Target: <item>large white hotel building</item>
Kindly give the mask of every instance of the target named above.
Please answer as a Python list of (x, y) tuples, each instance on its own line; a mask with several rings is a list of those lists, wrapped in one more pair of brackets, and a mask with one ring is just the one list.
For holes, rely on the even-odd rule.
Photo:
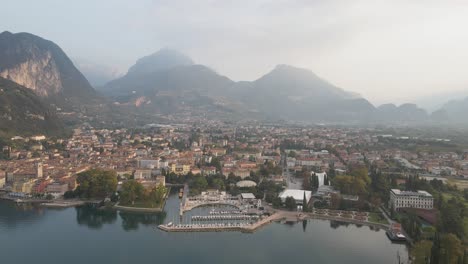
[(433, 209), (433, 196), (429, 193), (425, 191), (420, 190), (416, 192), (408, 191), (403, 191), (396, 189), (391, 189), (390, 194), (390, 205), (395, 211), (399, 208), (409, 208), (428, 209)]

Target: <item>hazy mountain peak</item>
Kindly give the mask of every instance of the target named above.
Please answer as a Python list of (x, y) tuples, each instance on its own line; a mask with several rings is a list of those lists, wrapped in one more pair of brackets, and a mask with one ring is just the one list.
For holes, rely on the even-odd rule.
[(131, 67), (128, 72), (129, 74), (134, 73), (139, 73), (137, 74), (145, 73), (149, 73), (172, 68), (178, 66), (182, 66), (193, 65), (194, 63), (192, 59), (186, 55), (178, 51), (172, 49), (164, 48), (150, 55), (141, 58), (137, 60), (136, 64)]

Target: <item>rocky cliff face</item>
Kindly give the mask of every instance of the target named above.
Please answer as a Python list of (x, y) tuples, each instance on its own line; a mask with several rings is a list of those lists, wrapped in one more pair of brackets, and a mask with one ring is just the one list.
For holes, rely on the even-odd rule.
[(29, 59), (10, 68), (0, 71), (0, 77), (6, 78), (31, 89), (38, 95), (42, 97), (47, 97), (50, 95), (55, 95), (59, 93), (64, 89), (60, 78), (60, 74), (50, 52), (44, 52), (46, 53), (36, 54)]
[(85, 78), (75, 67), (71, 61), (63, 51), (54, 43), (31, 34), (27, 33), (21, 33), (13, 34), (9, 32), (4, 32), (0, 34), (0, 77), (6, 78), (34, 91), (38, 95), (45, 98), (61, 98), (68, 99), (72, 97), (75, 99), (81, 99), (88, 98), (94, 94), (94, 90)]

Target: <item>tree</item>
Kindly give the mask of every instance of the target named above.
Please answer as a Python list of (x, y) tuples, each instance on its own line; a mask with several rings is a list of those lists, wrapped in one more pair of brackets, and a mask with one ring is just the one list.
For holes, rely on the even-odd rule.
[(66, 191), (64, 194), (64, 199), (71, 199), (75, 198), (75, 193), (72, 191)]
[(452, 199), (447, 202), (443, 202), (443, 204), (440, 210), (440, 218), (438, 222), (438, 230), (445, 233), (452, 233), (457, 235), (461, 238), (463, 238), (464, 230), (463, 218), (464, 204), (458, 204), (458, 201), (456, 199)]
[(425, 240), (421, 240), (423, 241), (418, 241), (413, 247), (411, 251), (411, 255), (412, 255), (414, 260), (413, 264), (427, 264), (431, 258), (431, 249), (433, 244), (431, 241)]
[(142, 184), (141, 183), (134, 180), (130, 180), (123, 183), (122, 186), (120, 193), (120, 203), (123, 205), (134, 205), (137, 200), (142, 200), (144, 195), (144, 188)]
[(110, 170), (92, 169), (78, 174), (77, 181), (79, 185), (77, 189), (77, 193), (80, 197), (87, 198), (93, 198), (102, 199), (109, 196), (116, 191), (117, 185), (117, 176), (115, 172)]
[(304, 176), (303, 174), (303, 189), (306, 190), (312, 190), (311, 181), (311, 176), (310, 178), (309, 174), (305, 174)]
[(276, 197), (275, 198), (274, 197), (272, 201), (272, 205), (274, 208), (278, 208), (281, 207), (282, 202), (281, 199), (282, 198)]
[(319, 180), (318, 176), (314, 173), (311, 178), (311, 186), (313, 190), (317, 190), (319, 186)]
[(309, 211), (308, 208), (308, 203), (306, 198), (306, 194), (304, 191), (303, 200), (303, 210), (304, 212), (308, 212)]
[(152, 207), (154, 207), (162, 202), (166, 194), (166, 188), (161, 184), (153, 188), (152, 189), (149, 194), (148, 200)]
[(324, 185), (328, 185), (326, 186), (330, 185), (329, 182), (328, 175), (325, 175), (324, 178)]
[(441, 248), (440, 243), (440, 234), (437, 232), (436, 231), (433, 242), (431, 250), (430, 259), (431, 260), (430, 263), (439, 263), (440, 259), (440, 252)]
[(207, 189), (208, 185), (206, 178), (200, 175), (197, 175), (189, 182), (190, 192), (191, 195), (196, 195)]
[(333, 180), (333, 184), (341, 193), (345, 194), (358, 195), (362, 195), (366, 193), (367, 192), (366, 183), (363, 179), (360, 178), (347, 175), (337, 175)]
[(286, 196), (285, 202), (285, 206), (288, 210), (293, 211), (291, 210), (296, 210), (297, 206), (295, 199), (292, 197), (288, 196), (287, 198)]
[(456, 235), (452, 234), (444, 234), (441, 238), (441, 248), (440, 259), (444, 262), (442, 263), (453, 264), (457, 264), (459, 260), (463, 258), (464, 254), (464, 248), (461, 241)]

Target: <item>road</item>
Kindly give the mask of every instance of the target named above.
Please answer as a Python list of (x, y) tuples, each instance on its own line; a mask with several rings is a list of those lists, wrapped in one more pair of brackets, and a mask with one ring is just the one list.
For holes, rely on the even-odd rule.
[(287, 168), (287, 164), (286, 160), (287, 156), (286, 154), (283, 154), (281, 158), (281, 164), (283, 173), (282, 174), (284, 179), (286, 180), (288, 190), (289, 189), (302, 189), (302, 182), (299, 178), (299, 180), (293, 175), (291, 175), (291, 174)]

